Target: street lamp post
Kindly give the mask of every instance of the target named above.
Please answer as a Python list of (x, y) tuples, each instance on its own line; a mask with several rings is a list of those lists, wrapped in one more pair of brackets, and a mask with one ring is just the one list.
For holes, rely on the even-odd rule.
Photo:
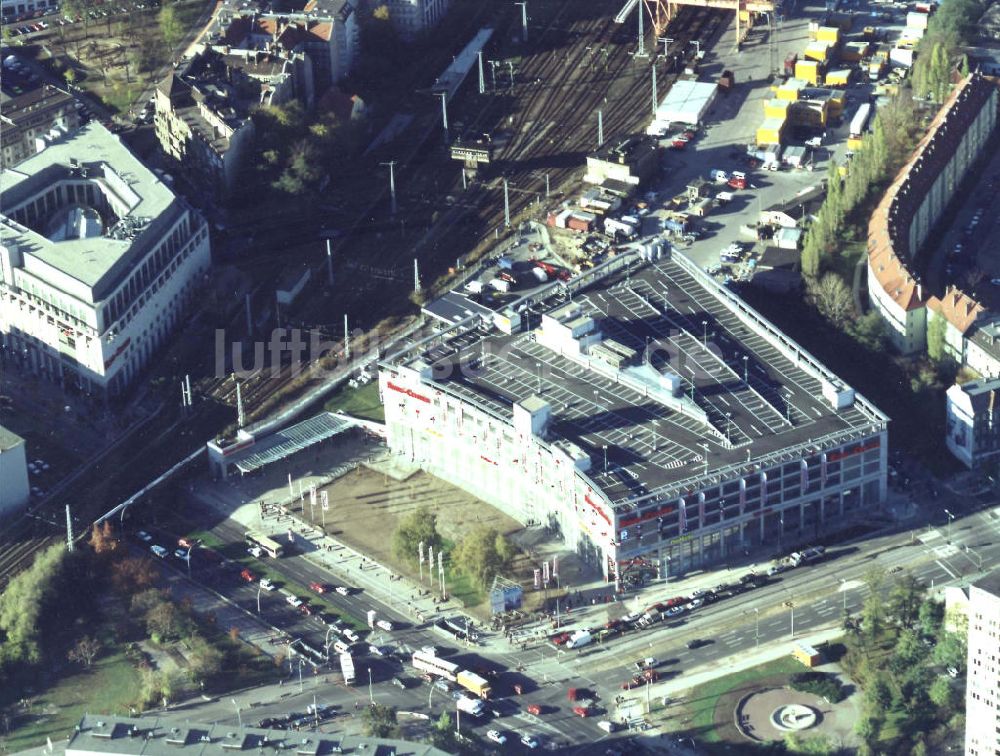
[(604, 472), (606, 475), (608, 466), (607, 459), (607, 449), (608, 449), (607, 445), (603, 445), (604, 463)]
[(755, 644), (756, 648), (759, 648), (759, 615), (760, 611), (759, 607), (754, 607), (755, 615)]
[(947, 538), (950, 542), (951, 538), (951, 525), (956, 516), (947, 509), (943, 509), (944, 513), (948, 516), (947, 534)]
[(372, 684), (372, 673), (370, 665), (367, 669), (368, 673), (369, 681), (369, 692), (370, 704), (374, 705), (373, 691)]
[(708, 323), (707, 320), (702, 320), (703, 330), (703, 345), (707, 345), (707, 327)]
[(261, 597), (262, 586), (259, 585), (257, 593), (257, 610), (259, 616), (261, 613), (260, 597)]
[(232, 702), (236, 710), (238, 721), (239, 728), (242, 728), (242, 724), (241, 713), (240, 708), (235, 698), (232, 698)]

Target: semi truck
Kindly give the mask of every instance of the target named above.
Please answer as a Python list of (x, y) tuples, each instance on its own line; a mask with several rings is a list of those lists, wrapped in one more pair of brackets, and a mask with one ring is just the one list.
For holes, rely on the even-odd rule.
[(460, 670), (456, 676), (456, 682), (468, 691), (482, 699), (486, 699), (490, 696), (491, 688), (489, 681), (483, 677), (473, 672), (466, 670)]
[(350, 653), (341, 653), (339, 658), (345, 684), (350, 686), (354, 683), (356, 678), (353, 658)]

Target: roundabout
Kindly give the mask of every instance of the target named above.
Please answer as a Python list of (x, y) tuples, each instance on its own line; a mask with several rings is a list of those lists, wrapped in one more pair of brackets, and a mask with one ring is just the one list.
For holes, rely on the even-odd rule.
[(788, 687), (769, 687), (749, 692), (737, 701), (733, 714), (734, 724), (742, 736), (755, 742), (782, 741), (790, 734), (814, 735), (829, 737), (833, 742), (854, 741), (852, 729), (858, 714), (854, 695), (835, 705), (813, 694), (796, 691)]

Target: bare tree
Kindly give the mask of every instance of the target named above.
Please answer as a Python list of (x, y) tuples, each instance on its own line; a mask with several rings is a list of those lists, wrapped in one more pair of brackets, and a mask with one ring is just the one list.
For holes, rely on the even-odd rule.
[(809, 287), (810, 296), (820, 313), (833, 324), (839, 328), (845, 328), (856, 315), (850, 289), (839, 276), (833, 273), (827, 273), (817, 282)]
[(85, 666), (90, 667), (102, 648), (100, 641), (90, 636), (83, 636), (78, 641), (67, 653), (67, 658), (71, 661), (85, 664)]

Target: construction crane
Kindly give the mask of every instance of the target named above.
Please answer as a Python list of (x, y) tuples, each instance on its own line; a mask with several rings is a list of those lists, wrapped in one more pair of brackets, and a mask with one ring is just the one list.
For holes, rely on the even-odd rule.
[[(740, 19), (740, 11), (752, 14), (769, 14), (772, 18), (775, 11), (775, 3), (770, 0), (642, 0), (653, 22), (656, 37), (662, 36), (672, 18), (677, 14), (680, 6), (685, 5), (735, 11), (737, 27), (737, 40), (741, 40)], [(619, 15), (620, 17), (627, 9), (623, 8)]]

